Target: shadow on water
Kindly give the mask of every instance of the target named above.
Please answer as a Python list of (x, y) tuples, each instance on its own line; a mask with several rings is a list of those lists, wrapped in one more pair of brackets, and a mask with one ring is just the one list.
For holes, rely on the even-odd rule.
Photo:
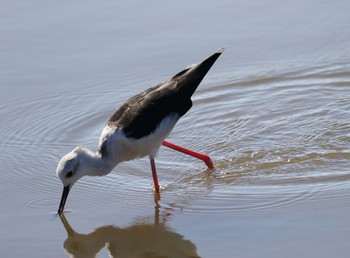
[(68, 236), (63, 245), (66, 252), (70, 257), (80, 258), (96, 257), (101, 250), (107, 248), (110, 257), (175, 257), (179, 258), (184, 257), (198, 257), (195, 245), (189, 240), (185, 240), (183, 236), (174, 232), (165, 225), (170, 214), (169, 210), (160, 216), (160, 206), (156, 200), (154, 220), (154, 223), (136, 223), (123, 229), (114, 225), (107, 225), (99, 227), (89, 234), (82, 234), (75, 231), (68, 222), (63, 213), (60, 217)]

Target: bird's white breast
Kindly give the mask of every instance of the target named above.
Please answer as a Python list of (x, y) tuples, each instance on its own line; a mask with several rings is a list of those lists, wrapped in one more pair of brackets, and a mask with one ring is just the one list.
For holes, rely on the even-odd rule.
[(109, 156), (113, 161), (113, 163), (117, 164), (120, 162), (140, 158), (148, 155), (155, 156), (164, 139), (168, 136), (174, 127), (176, 123), (180, 117), (177, 113), (172, 113), (165, 117), (160, 123), (156, 130), (150, 134), (139, 139), (127, 137), (126, 136), (122, 129), (116, 128), (111, 127), (107, 125), (104, 129), (101, 135), (99, 144), (99, 148), (105, 143), (105, 151), (107, 151)]

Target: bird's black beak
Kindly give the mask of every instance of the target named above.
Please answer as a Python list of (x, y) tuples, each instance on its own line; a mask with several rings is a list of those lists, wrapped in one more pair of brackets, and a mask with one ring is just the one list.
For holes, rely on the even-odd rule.
[(59, 215), (63, 212), (66, 201), (70, 190), (70, 185), (68, 185), (63, 187), (63, 191), (59, 207), (57, 214), (58, 212), (58, 216)]

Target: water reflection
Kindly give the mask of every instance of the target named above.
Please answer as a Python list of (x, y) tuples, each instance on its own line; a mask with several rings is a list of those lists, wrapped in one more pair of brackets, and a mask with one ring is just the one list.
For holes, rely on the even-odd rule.
[(72, 228), (63, 214), (60, 217), (68, 236), (63, 245), (64, 248), (69, 257), (79, 258), (98, 257), (98, 253), (104, 248), (108, 250), (110, 257), (174, 257), (178, 258), (185, 257), (199, 257), (196, 252), (196, 247), (190, 240), (185, 240), (183, 236), (174, 232), (165, 225), (169, 214), (164, 214), (163, 218), (160, 218), (159, 205), (156, 203), (155, 212), (155, 216), (154, 223), (137, 223), (125, 228), (120, 228), (114, 225), (108, 225), (99, 227), (89, 234), (81, 234), (77, 232)]

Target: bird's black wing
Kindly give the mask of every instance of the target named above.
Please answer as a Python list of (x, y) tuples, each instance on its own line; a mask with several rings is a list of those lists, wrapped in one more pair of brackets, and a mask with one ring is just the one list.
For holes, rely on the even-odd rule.
[(180, 117), (186, 113), (191, 108), (192, 104), (191, 97), (206, 74), (224, 50), (223, 47), (200, 63), (192, 66), (178, 73), (169, 80), (152, 88), (148, 89), (141, 93), (131, 98), (113, 114), (108, 123), (110, 126), (114, 126), (123, 130), (127, 137), (140, 138), (153, 132), (159, 125), (166, 116), (176, 113)]
[(186, 113), (192, 106), (192, 102), (190, 96), (185, 98), (179, 93), (177, 86), (177, 82), (173, 80), (170, 80), (148, 89), (143, 92), (128, 99), (111, 117), (108, 122), (108, 126), (114, 126), (123, 130), (127, 137), (135, 138), (137, 139), (152, 133), (166, 116), (176, 113), (180, 117)]

